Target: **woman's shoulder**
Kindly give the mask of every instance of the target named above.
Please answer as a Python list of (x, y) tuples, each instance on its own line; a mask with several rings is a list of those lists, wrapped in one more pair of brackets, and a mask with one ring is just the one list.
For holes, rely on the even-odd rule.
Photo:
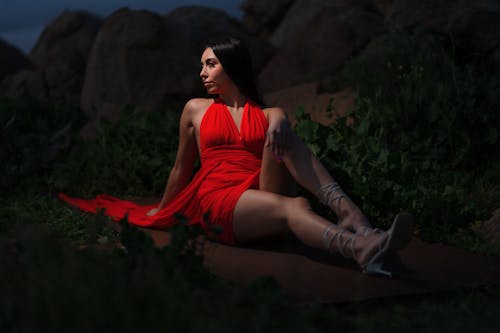
[(191, 123), (198, 127), (200, 126), (203, 116), (210, 106), (214, 102), (214, 98), (193, 98), (186, 102), (183, 112), (183, 117), (190, 120)]
[(214, 98), (192, 98), (186, 102), (185, 107), (186, 110), (190, 110), (192, 112), (202, 111), (204, 110), (214, 102)]
[(277, 114), (286, 115), (286, 113), (282, 107), (276, 106), (271, 107), (265, 106), (267, 107), (263, 107), (262, 110), (267, 117), (272, 114)]

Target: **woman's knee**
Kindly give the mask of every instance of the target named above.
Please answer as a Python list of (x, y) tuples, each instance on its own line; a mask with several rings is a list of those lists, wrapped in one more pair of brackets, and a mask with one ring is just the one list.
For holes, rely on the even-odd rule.
[(310, 211), (311, 207), (307, 199), (299, 196), (300, 197), (288, 198), (285, 204), (288, 217), (293, 216), (295, 216), (300, 213), (306, 211)]

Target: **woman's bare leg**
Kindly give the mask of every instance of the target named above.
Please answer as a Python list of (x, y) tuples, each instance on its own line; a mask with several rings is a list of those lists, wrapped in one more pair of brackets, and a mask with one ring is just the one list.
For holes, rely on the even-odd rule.
[(284, 162), (277, 160), (273, 154), (270, 147), (264, 147), (259, 184), (259, 188), (260, 190), (274, 193), (292, 197), (296, 195), (296, 189), (295, 182), (288, 170)]
[[(367, 236), (360, 236), (355, 239), (353, 234), (338, 227), (312, 211), (306, 199), (302, 198), (291, 198), (273, 193), (256, 190), (246, 190), (240, 198), (235, 208), (233, 219), (233, 225), (236, 243), (243, 243), (256, 241), (280, 234), (289, 230), (302, 242), (313, 247), (328, 250), (344, 251), (348, 256), (352, 256), (350, 251), (361, 266), (375, 254), (388, 237), (385, 233), (378, 234), (374, 233)], [(323, 237), (327, 228), (331, 229), (330, 240), (330, 248), (326, 249)], [(336, 233), (340, 239), (334, 242)], [(342, 249), (338, 250), (339, 244)]]
[[(290, 144), (283, 157), (283, 162), (291, 176), (302, 186), (313, 194), (316, 195), (321, 186), (335, 181), (319, 160), (302, 141), (295, 133), (291, 133)], [(342, 226), (352, 231), (355, 231), (365, 227), (372, 227), (361, 211), (347, 196), (331, 203), (330, 207), (336, 214)], [(260, 182), (260, 188), (265, 190), (270, 189), (271, 192), (279, 193), (276, 187), (281, 185), (283, 176), (276, 176), (284, 172), (275, 166), (276, 160), (269, 147), (265, 147), (264, 150)]]

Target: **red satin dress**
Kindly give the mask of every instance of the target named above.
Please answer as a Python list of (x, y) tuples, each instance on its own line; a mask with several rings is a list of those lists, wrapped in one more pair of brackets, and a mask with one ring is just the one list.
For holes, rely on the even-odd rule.
[[(188, 225), (200, 224), (209, 239), (234, 246), (235, 242), (232, 224), (234, 208), (241, 195), (248, 189), (257, 189), (258, 187), (263, 148), (268, 124), (266, 117), (258, 105), (250, 101), (245, 104), (240, 129), (238, 129), (227, 107), (220, 99), (216, 99), (207, 110), (203, 117), (200, 127), (200, 149), (201, 167), (187, 186), (162, 209), (153, 216), (146, 216), (147, 211), (159, 205), (140, 205), (105, 194), (101, 194), (92, 199), (83, 199), (70, 197), (62, 193), (58, 194), (60, 199), (87, 212), (95, 213), (105, 208), (105, 214), (117, 221), (127, 215), (129, 223), (142, 227), (165, 229), (177, 223), (176, 215), (181, 214), (188, 219)], [(213, 230), (218, 228), (222, 233)]]

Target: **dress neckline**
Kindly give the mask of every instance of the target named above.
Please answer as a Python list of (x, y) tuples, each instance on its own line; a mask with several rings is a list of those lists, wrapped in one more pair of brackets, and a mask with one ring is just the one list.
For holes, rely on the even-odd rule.
[(243, 109), (239, 126), (238, 125), (234, 119), (229, 109), (225, 103), (219, 98), (217, 98), (218, 102), (222, 104), (222, 106), (225, 110), (227, 115), (230, 119), (231, 122), (234, 129), (238, 135), (238, 136), (241, 140), (241, 132), (243, 125), (244, 120), (249, 107), (249, 100), (247, 99), (243, 107)]

